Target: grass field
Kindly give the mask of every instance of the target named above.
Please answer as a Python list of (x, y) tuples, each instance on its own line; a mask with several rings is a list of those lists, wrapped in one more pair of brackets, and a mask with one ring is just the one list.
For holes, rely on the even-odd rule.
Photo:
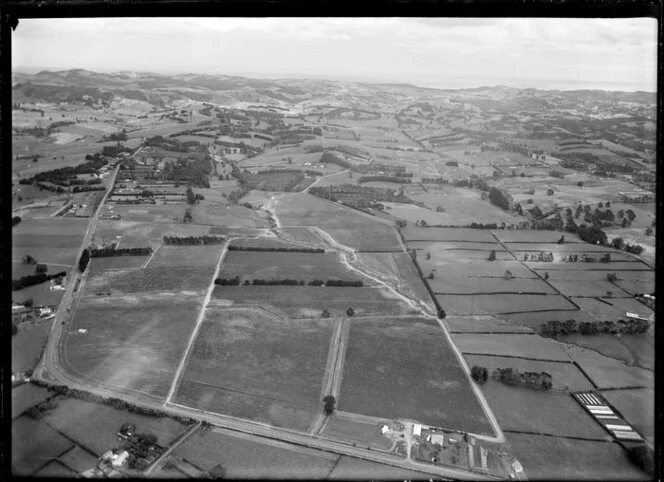
[[(491, 230), (490, 232), (503, 243), (523, 243), (546, 244), (551, 244), (550, 251), (557, 247), (563, 247), (568, 244), (572, 244), (572, 249), (577, 248), (576, 244), (585, 244), (577, 235), (569, 232), (542, 230)], [(564, 237), (564, 244), (561, 245), (557, 244), (561, 237)]]
[[(20, 290), (14, 291), (11, 292), (11, 299), (17, 303), (22, 303), (28, 299), (32, 299), (35, 306), (47, 305), (48, 306), (58, 306), (63, 295), (63, 291), (50, 291), (50, 282), (45, 282), (39, 284), (27, 287)], [(63, 266), (56, 266), (58, 271), (63, 270), (68, 271), (70, 268)]]
[(277, 231), (283, 240), (299, 244), (304, 244), (312, 247), (325, 249), (328, 248), (328, 244), (323, 241), (316, 233), (305, 227), (282, 227), (277, 229)]
[(316, 279), (362, 280), (367, 286), (376, 283), (347, 268), (340, 260), (338, 255), (334, 253), (308, 253), (229, 251), (224, 259), (219, 276), (223, 278), (231, 278), (237, 275), (243, 280), (264, 279), (291, 279), (309, 281)]
[(157, 443), (162, 446), (167, 446), (185, 430), (185, 426), (170, 418), (162, 418), (139, 415), (123, 410), (117, 410), (107, 405), (99, 404), (71, 398), (58, 397), (58, 406), (47, 413), (43, 421), (77, 442), (82, 448), (98, 457), (118, 444), (118, 438), (117, 434), (123, 423), (127, 422), (136, 425), (137, 433), (151, 433), (157, 436)]
[[(467, 259), (457, 256), (456, 252), (452, 250), (447, 251), (443, 250), (437, 250), (434, 245), (430, 251), (431, 259), (426, 260), (426, 252), (418, 252), (416, 260), (425, 276), (428, 276), (432, 269), (436, 269), (435, 277), (456, 277), (461, 275), (468, 277), (491, 277), (503, 279), (506, 271), (510, 272), (514, 278), (536, 278), (538, 276), (518, 261), (514, 260), (498, 260), (491, 262), (486, 259)], [(488, 259), (489, 252), (486, 253)]]
[[(564, 393), (547, 391), (515, 386), (509, 386), (495, 380), (490, 380), (480, 387), (500, 426), (505, 431), (524, 431), (550, 435), (603, 439), (612, 437), (568, 394)], [(509, 366), (507, 359), (506, 363), (501, 365), (504, 369)], [(511, 434), (506, 434), (508, 440)]]
[(95, 467), (97, 460), (96, 456), (78, 446), (75, 446), (64, 455), (57, 460), (76, 473), (81, 474), (91, 468)]
[(331, 336), (331, 324), (326, 320), (312, 320), (300, 321), (279, 319), (261, 310), (242, 309), (238, 310), (208, 310), (182, 376), (182, 382), (173, 401), (184, 405), (305, 431), (320, 403), (320, 393)]
[(381, 435), (379, 431), (379, 423), (364, 422), (359, 420), (344, 416), (336, 412), (328, 423), (324, 432), (324, 436), (328, 438), (340, 440), (347, 443), (349, 442), (357, 444), (357, 446), (386, 451), (392, 446), (393, 441)]
[(344, 315), (348, 307), (353, 307), (355, 311), (355, 316), (381, 315), (406, 315), (415, 313), (413, 309), (385, 289), (368, 287), (356, 288), (351, 287), (273, 286), (215, 286), (210, 303), (211, 306), (228, 306), (237, 305), (266, 306), (273, 307), (290, 317), (297, 318), (315, 318), (320, 317), (323, 310), (327, 308), (333, 317)]
[(476, 242), (497, 243), (495, 238), (489, 230), (458, 228), (427, 228), (416, 226), (413, 224), (408, 224), (405, 228), (401, 228), (401, 232), (406, 242), (417, 241), (457, 241)]
[(491, 434), (492, 430), (470, 386), (465, 374), (440, 327), (414, 322), (404, 326), (401, 322), (374, 319), (352, 320), (339, 401), (339, 410), (375, 417), (416, 419), (423, 423), (477, 433)]
[[(236, 239), (231, 242), (231, 246), (258, 248), (280, 248), (295, 249), (303, 247), (299, 244), (295, 244), (291, 242), (287, 242), (285, 239), (273, 237), (261, 237), (259, 238), (242, 238)], [(292, 228), (293, 230), (304, 231), (308, 233), (307, 229)]]
[(523, 466), (527, 476), (531, 480), (551, 480), (555, 479), (568, 480), (647, 480), (647, 475), (632, 464), (627, 454), (618, 444), (606, 442), (599, 442), (510, 433), (508, 436), (509, 452), (516, 456)]
[[(484, 315), (525, 312), (543, 310), (576, 310), (575, 306), (560, 295), (531, 295), (509, 294), (473, 294), (471, 295), (435, 295), (438, 301), (446, 313), (457, 315)], [(505, 281), (506, 287), (509, 282)]]
[(576, 298), (575, 303), (583, 310), (587, 312), (596, 318), (602, 320), (608, 319), (613, 320), (625, 319), (625, 312), (632, 312), (647, 318), (654, 312), (652, 310), (635, 299), (625, 298), (601, 298), (607, 303), (604, 303), (593, 298)]
[(490, 316), (458, 316), (450, 315), (445, 318), (444, 322), (448, 329), (452, 333), (477, 332), (481, 333), (484, 332), (494, 332), (498, 333), (503, 332), (508, 332), (531, 333), (532, 329), (525, 327), (508, 323), (501, 318)]
[(23, 416), (13, 421), (12, 426), (11, 462), (13, 475), (27, 476), (32, 474), (45, 464), (51, 458), (56, 458), (73, 446), (72, 442), (43, 422)]
[(215, 265), (211, 262), (209, 266), (187, 267), (169, 267), (138, 269), (127, 269), (98, 272), (92, 271), (88, 276), (85, 287), (85, 293), (92, 295), (99, 292), (110, 292), (114, 295), (119, 294), (132, 294), (152, 292), (180, 292), (184, 294), (202, 294), (212, 281)]
[(60, 462), (53, 460), (55, 461), (50, 462), (38, 471), (32, 475), (35, 477), (38, 478), (75, 478), (77, 474), (68, 468)]
[(134, 268), (141, 268), (148, 260), (150, 256), (115, 256), (111, 257), (96, 257), (91, 259), (89, 266), (90, 273), (95, 272), (95, 273), (110, 270)]
[[(500, 278), (474, 278), (459, 276), (452, 276), (452, 273), (445, 273), (444, 275), (428, 281), (433, 291), (437, 294), (443, 294), (447, 293), (452, 294), (485, 295), (493, 293), (538, 293), (554, 295), (557, 293), (550, 286), (543, 281), (538, 279), (526, 279), (520, 278), (507, 280)], [(532, 302), (540, 298), (531, 298), (524, 294), (523, 298)], [(479, 305), (483, 307), (485, 304), (480, 300)], [(497, 302), (496, 309), (502, 305)]]
[(209, 267), (216, 266), (223, 249), (223, 244), (219, 245), (181, 246), (160, 246), (154, 255), (147, 267), (148, 269), (159, 268)]
[(612, 297), (624, 298), (625, 297), (631, 297), (631, 295), (617, 288), (610, 282), (606, 280), (579, 280), (572, 277), (569, 279), (549, 279), (549, 283), (562, 294), (567, 296), (574, 297), (583, 296), (606, 297), (608, 292), (612, 292)]
[(507, 315), (501, 315), (501, 318), (505, 319), (509, 325), (526, 327), (535, 331), (539, 332), (542, 324), (552, 320), (565, 321), (570, 319), (574, 319), (578, 322), (587, 321), (595, 321), (595, 318), (589, 313), (582, 310), (572, 311), (564, 310), (566, 311), (551, 310), (553, 311), (512, 313)]
[(369, 251), (401, 251), (401, 244), (394, 226), (388, 222), (341, 205), (321, 200), (309, 194), (286, 194), (275, 201), (277, 218), (282, 226), (315, 226), (327, 232), (335, 241), (355, 249)]
[(550, 339), (532, 335), (519, 334), (509, 335), (477, 334), (456, 334), (452, 336), (455, 344), (464, 355), (469, 354), (512, 356), (532, 358), (538, 360), (557, 360), (568, 362), (569, 358), (559, 343)]
[(52, 393), (41, 387), (29, 383), (25, 383), (17, 387), (16, 387), (11, 390), (11, 408), (12, 412), (11, 417), (13, 419), (21, 415), (26, 410), (31, 407), (40, 403), (53, 395)]
[[(184, 353), (187, 341), (196, 320), (202, 297), (170, 294), (151, 294), (143, 296), (85, 297), (81, 300), (64, 343), (66, 365), (73, 371), (105, 385), (122, 389), (129, 388), (161, 397), (167, 393), (176, 367)], [(88, 333), (78, 333), (77, 329), (86, 329)]]
[(32, 369), (37, 365), (42, 349), (46, 343), (50, 332), (51, 323), (44, 322), (36, 326), (22, 327), (16, 335), (12, 336), (11, 341), (11, 372), (18, 373)]
[(634, 428), (645, 438), (653, 441), (655, 434), (655, 396), (654, 389), (648, 389), (604, 391), (602, 395), (624, 418)]
[(427, 479), (427, 474), (376, 463), (360, 459), (345, 456), (341, 456), (333, 471), (329, 475), (328, 480), (418, 480)]
[(557, 391), (567, 389), (571, 391), (592, 390), (594, 387), (578, 368), (573, 363), (563, 363), (529, 360), (507, 357), (497, 357), (482, 355), (464, 355), (469, 368), (475, 365), (488, 368), (490, 374), (497, 368), (509, 368), (518, 369), (520, 373), (529, 372), (546, 372), (552, 375), (552, 389)]
[(37, 219), (33, 218), (24, 220), (12, 230), (12, 259), (20, 262), (27, 253), (42, 263), (72, 265), (77, 261), (76, 256), (88, 223), (88, 219), (60, 218), (49, 218)]
[(232, 432), (216, 429), (208, 433), (194, 435), (175, 450), (174, 456), (183, 458), (206, 472), (218, 464), (222, 465), (226, 471), (226, 477), (230, 479), (324, 479), (334, 466), (338, 456), (319, 451), (298, 447), (281, 442), (271, 441), (249, 435), (236, 434)]
[(601, 334), (594, 336), (586, 336), (578, 334), (563, 336), (557, 339), (564, 343), (572, 344), (592, 350), (614, 359), (622, 361), (628, 366), (638, 366), (652, 370), (654, 369), (654, 357), (655, 355), (654, 338), (651, 334), (623, 335), (620, 338), (614, 335), (605, 334)]
[(211, 233), (209, 226), (201, 226), (193, 224), (182, 224), (150, 223), (131, 221), (105, 220), (100, 220), (93, 236), (93, 242), (100, 244), (106, 242), (115, 241), (117, 236), (121, 236), (119, 248), (142, 247), (153, 245), (162, 244), (164, 235), (175, 236), (198, 236)]
[(596, 352), (580, 347), (572, 345), (567, 345), (566, 350), (572, 360), (578, 363), (583, 370), (598, 388), (643, 387), (641, 386), (652, 387), (654, 384), (654, 373), (650, 370), (645, 369), (633, 366), (629, 367), (619, 360), (613, 359)]

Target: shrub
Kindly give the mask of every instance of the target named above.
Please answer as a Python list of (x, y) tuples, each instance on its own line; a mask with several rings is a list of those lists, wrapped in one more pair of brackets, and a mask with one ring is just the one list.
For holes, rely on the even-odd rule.
[(485, 367), (473, 366), (471, 370), (471, 375), (474, 381), (479, 384), (484, 384), (488, 379), (488, 369)]

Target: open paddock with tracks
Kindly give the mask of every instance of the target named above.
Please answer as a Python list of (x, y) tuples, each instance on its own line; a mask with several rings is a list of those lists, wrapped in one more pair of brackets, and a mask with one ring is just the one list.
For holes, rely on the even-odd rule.
[(414, 419), (426, 424), (456, 429), (473, 433), (493, 434), (492, 429), (478, 401), (469, 384), (469, 380), (441, 328), (428, 322), (411, 321), (407, 324), (398, 319), (352, 319), (338, 404), (339, 410), (374, 417), (392, 419), (397, 418)]
[(207, 271), (211, 267), (216, 267), (225, 244), (219, 244), (217, 245), (174, 246), (168, 245), (163, 245), (158, 248), (151, 259), (147, 267), (148, 269), (167, 268), (185, 268), (202, 267)]
[(564, 480), (647, 480), (648, 476), (634, 465), (629, 459), (627, 452), (617, 443), (590, 441), (528, 434), (508, 433), (506, 450), (515, 455), (522, 464), (529, 479), (534, 480), (538, 479), (545, 480), (559, 479)]
[[(223, 206), (207, 205), (197, 205), (192, 208), (193, 223), (202, 225), (226, 227), (249, 228), (264, 228), (268, 227), (267, 221), (258, 213), (254, 210), (241, 205), (227, 205)], [(184, 214), (186, 206), (182, 206), (181, 210), (181, 214), (178, 220), (181, 220)]]
[(215, 429), (206, 433), (198, 432), (189, 438), (173, 452), (173, 456), (187, 461), (204, 471), (209, 471), (218, 464), (224, 468), (228, 479), (303, 479), (307, 480), (324, 479), (334, 469), (338, 456), (324, 451), (319, 451), (251, 435), (220, 429)]
[(361, 251), (402, 251), (401, 243), (395, 227), (392, 223), (356, 210), (331, 202), (320, 199), (306, 193), (286, 194), (274, 201), (274, 207), (280, 226), (315, 226), (327, 232), (336, 242)]
[(136, 425), (136, 433), (151, 434), (157, 435), (157, 443), (163, 447), (167, 447), (181, 434), (186, 430), (186, 426), (175, 420), (168, 417), (153, 417), (141, 415), (124, 410), (118, 410), (108, 405), (100, 404), (77, 399), (57, 396), (57, 407), (48, 413), (43, 421), (72, 439), (84, 449), (93, 453), (98, 457), (118, 444), (117, 432), (125, 422)]
[(429, 293), (414, 265), (410, 255), (403, 253), (357, 253), (357, 262), (353, 265), (359, 265), (364, 270), (393, 286), (397, 286), (399, 290), (408, 296), (417, 298), (431, 304)]
[(338, 279), (348, 281), (363, 281), (365, 285), (374, 285), (375, 282), (350, 269), (340, 261), (340, 255), (336, 253), (273, 252), (239, 251), (229, 251), (225, 257), (219, 274), (220, 278), (232, 278), (236, 276), (240, 276), (241, 281), (257, 279), (274, 280), (293, 279), (307, 283), (312, 280), (319, 279), (319, 280)]
[[(571, 243), (558, 244), (554, 242), (549, 243), (543, 242), (504, 242), (506, 248), (512, 251), (517, 252), (522, 256), (521, 252), (528, 253), (551, 252), (558, 255), (554, 257), (556, 261), (570, 253), (579, 255), (579, 261), (582, 257), (584, 253), (590, 256), (594, 256), (598, 258), (603, 254), (607, 252), (611, 254), (617, 252), (614, 248), (606, 246), (595, 245), (587, 243)], [(554, 231), (537, 231), (540, 232), (547, 232), (551, 233)], [(554, 233), (560, 234), (558, 231)]]
[(215, 286), (210, 305), (219, 307), (232, 306), (262, 306), (274, 309), (288, 317), (297, 318), (319, 318), (324, 309), (328, 309), (332, 316), (344, 316), (348, 307), (354, 307), (355, 316), (384, 315), (407, 315), (417, 313), (410, 306), (387, 290), (382, 288), (366, 287), (319, 287), (303, 286)]
[[(575, 306), (561, 295), (535, 294), (489, 294), (451, 295), (437, 294), (436, 298), (446, 313), (453, 315), (482, 315), (503, 314), (523, 312), (553, 310), (576, 310)], [(508, 280), (503, 282), (507, 284)]]
[(481, 243), (497, 243), (495, 238), (489, 230), (479, 229), (453, 228), (439, 228), (433, 227), (425, 228), (409, 224), (404, 228), (400, 229), (405, 241), (411, 245), (413, 241), (421, 241), (460, 242), (458, 241)]
[[(131, 389), (164, 398), (168, 391), (177, 366), (184, 353), (191, 331), (194, 327), (202, 301), (202, 293), (197, 296), (168, 293), (152, 293), (148, 294), (120, 296), (92, 296), (82, 297), (62, 344), (63, 363), (66, 368), (96, 383), (120, 390)], [(86, 333), (80, 333), (78, 329), (86, 329)]]
[(47, 218), (33, 219), (27, 218), (13, 228), (11, 233), (12, 241), (12, 260), (21, 261), (26, 255), (30, 255), (40, 263), (73, 265), (77, 260), (78, 251), (88, 224), (88, 219), (58, 218)]
[(623, 289), (632, 294), (655, 294), (655, 271), (647, 272), (640, 271), (637, 273), (630, 272), (630, 273), (625, 272), (617, 274), (618, 279), (615, 283)]
[(567, 362), (571, 361), (561, 345), (553, 340), (535, 335), (521, 334), (473, 334), (452, 334), (453, 341), (459, 350), (466, 356), (470, 354), (493, 355), (500, 357), (514, 357), (531, 358), (535, 360), (549, 360)]
[(507, 252), (503, 246), (496, 242), (480, 242), (458, 241), (431, 241), (425, 242), (419, 241), (411, 241), (407, 243), (411, 249), (422, 250), (423, 254), (434, 251), (439, 253), (457, 256), (459, 251), (480, 252), (486, 261), (491, 251), (496, 251), (496, 255), (501, 254), (506, 259), (515, 259)]
[(114, 295), (137, 294), (152, 292), (166, 292), (203, 295), (206, 289), (212, 282), (216, 264), (213, 262), (206, 266), (190, 267), (172, 267), (125, 269), (112, 270), (95, 272), (90, 272), (85, 283), (84, 294), (89, 295), (95, 295), (99, 293), (110, 293)]
[(309, 247), (318, 248), (329, 249), (329, 244), (322, 239), (314, 230), (306, 227), (281, 227), (276, 229), (276, 231), (279, 235), (280, 239), (286, 242), (293, 243), (297, 245), (304, 245)]
[(208, 309), (183, 371), (180, 383), (173, 402), (196, 408), (300, 430), (306, 430), (321, 402), (321, 389), (332, 333), (332, 323), (328, 320), (295, 320), (283, 319), (259, 309)]
[(515, 259), (511, 253), (502, 249), (501, 245), (483, 245), (486, 246), (492, 246), (491, 248), (477, 249), (455, 248), (447, 249), (449, 243), (427, 242), (408, 242), (408, 248), (417, 250), (417, 256), (426, 256), (426, 253), (434, 253), (438, 250), (447, 252), (440, 253), (448, 256), (452, 256), (455, 258), (469, 260), (479, 260), (488, 261), (489, 253), (494, 249), (493, 246), (497, 246), (495, 254), (497, 261), (514, 261)]
[(270, 237), (242, 238), (234, 239), (229, 246), (233, 247), (246, 248), (275, 249), (279, 249), (283, 248), (288, 249), (294, 249), (307, 248), (307, 246), (286, 241), (285, 236), (283, 238), (280, 233), (279, 237)]

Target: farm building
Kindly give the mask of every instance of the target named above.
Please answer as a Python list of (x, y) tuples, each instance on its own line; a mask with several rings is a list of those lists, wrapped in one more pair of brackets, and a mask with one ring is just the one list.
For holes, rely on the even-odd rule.
[(413, 424), (413, 435), (419, 436), (421, 435), (422, 425), (418, 424)]

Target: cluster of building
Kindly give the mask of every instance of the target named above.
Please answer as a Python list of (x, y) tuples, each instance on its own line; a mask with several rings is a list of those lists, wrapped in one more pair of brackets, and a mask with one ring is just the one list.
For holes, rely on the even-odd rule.
[(516, 458), (502, 449), (498, 450), (480, 445), (476, 438), (466, 433), (438, 428), (428, 427), (418, 424), (413, 424), (413, 444), (411, 455), (415, 460), (438, 465), (451, 465), (489, 475), (516, 480), (527, 480), (522, 466)]

